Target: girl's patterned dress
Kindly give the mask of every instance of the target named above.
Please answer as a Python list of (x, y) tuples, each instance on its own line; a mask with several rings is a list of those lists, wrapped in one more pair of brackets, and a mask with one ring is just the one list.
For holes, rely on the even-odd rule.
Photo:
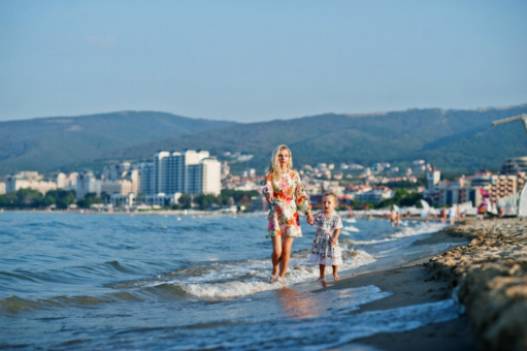
[(310, 208), (308, 196), (305, 192), (298, 173), (294, 169), (282, 174), (279, 179), (275, 179), (270, 172), (265, 176), (266, 183), (262, 192), (270, 194), (272, 199), (268, 216), (268, 236), (272, 237), (282, 235), (293, 237), (301, 237), (302, 235), (298, 212), (307, 213)]
[(327, 218), (324, 213), (320, 212), (314, 218), (315, 221), (316, 233), (312, 246), (312, 250), (310, 258), (310, 261), (315, 264), (337, 266), (342, 264), (341, 250), (338, 241), (334, 246), (331, 242), (331, 238), (335, 230), (343, 228), (342, 220), (338, 214), (334, 213)]

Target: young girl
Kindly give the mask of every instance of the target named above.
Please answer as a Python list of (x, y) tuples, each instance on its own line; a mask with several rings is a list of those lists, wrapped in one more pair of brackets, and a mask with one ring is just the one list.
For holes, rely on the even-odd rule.
[(312, 246), (312, 251), (310, 261), (319, 265), (320, 273), (320, 279), (323, 284), (325, 283), (325, 271), (326, 265), (331, 265), (333, 269), (333, 276), (335, 281), (339, 280), (338, 268), (342, 263), (341, 250), (338, 241), (341, 229), (343, 226), (340, 216), (336, 213), (335, 209), (337, 205), (337, 196), (333, 193), (325, 193), (322, 198), (322, 211), (316, 214), (314, 220), (314, 224), (316, 227), (316, 234)]

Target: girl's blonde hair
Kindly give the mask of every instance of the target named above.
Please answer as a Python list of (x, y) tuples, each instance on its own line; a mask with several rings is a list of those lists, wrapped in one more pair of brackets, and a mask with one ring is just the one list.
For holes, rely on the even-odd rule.
[(289, 170), (293, 170), (293, 157), (292, 153), (290, 149), (287, 145), (283, 144), (281, 144), (275, 149), (272, 155), (271, 162), (269, 169), (269, 171), (273, 176), (273, 178), (276, 177), (280, 176), (280, 167), (279, 163), (278, 158), (279, 153), (284, 150), (287, 150), (289, 154), (289, 159), (288, 166)]

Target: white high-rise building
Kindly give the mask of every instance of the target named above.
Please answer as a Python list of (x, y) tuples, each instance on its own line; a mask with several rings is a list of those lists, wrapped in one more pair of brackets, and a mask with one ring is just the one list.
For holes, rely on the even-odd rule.
[(185, 158), (185, 154), (178, 152), (173, 152), (170, 156), (167, 161), (167, 171), (165, 175), (168, 179), (167, 183), (167, 187), (163, 193), (170, 194), (181, 193), (185, 191), (186, 166)]
[(89, 172), (84, 172), (79, 174), (77, 179), (76, 194), (76, 199), (82, 199), (86, 194), (91, 193), (95, 193), (98, 197), (101, 193), (101, 183), (90, 170)]
[(137, 195), (139, 192), (139, 186), (140, 186), (139, 182), (140, 180), (139, 171), (137, 168), (133, 168), (128, 172), (129, 176), (129, 180), (131, 181), (131, 192)]
[(166, 193), (168, 186), (168, 176), (167, 178), (168, 170), (168, 160), (170, 153), (166, 151), (155, 153), (153, 162), (154, 172), (153, 185), (153, 189), (155, 194)]
[(197, 194), (202, 193), (203, 183), (203, 164), (194, 164), (186, 167), (187, 171), (186, 172), (186, 176), (185, 193), (192, 194)]
[(76, 190), (77, 186), (77, 182), (78, 174), (77, 172), (73, 172), (68, 174), (62, 173), (64, 172), (59, 172), (56, 176), (56, 181), (57, 187), (58, 189), (69, 190)]
[(202, 187), (201, 192), (207, 194), (219, 195), (221, 191), (221, 164), (218, 160), (211, 158), (207, 158), (202, 161), (202, 169), (203, 167), (202, 176)]
[(154, 168), (153, 163), (143, 163), (138, 166), (139, 176), (139, 188), (138, 193), (146, 195), (150, 195), (154, 194)]
[(210, 157), (210, 155), (208, 151), (200, 151), (188, 150), (183, 153), (185, 157), (185, 161), (186, 165), (194, 165), (198, 164), (204, 159)]
[(66, 174), (62, 172), (58, 172), (56, 176), (56, 180), (57, 188), (60, 189), (66, 189), (68, 186), (68, 179)]
[[(173, 152), (161, 151), (154, 155), (153, 163), (149, 166), (143, 165), (140, 169), (140, 193), (147, 195), (154, 195), (159, 194), (172, 195), (180, 193), (197, 194), (203, 193), (218, 194), (221, 192), (221, 164), (215, 159), (210, 157), (209, 151), (202, 151), (188, 150), (183, 152)], [(151, 176), (152, 182), (148, 181)]]

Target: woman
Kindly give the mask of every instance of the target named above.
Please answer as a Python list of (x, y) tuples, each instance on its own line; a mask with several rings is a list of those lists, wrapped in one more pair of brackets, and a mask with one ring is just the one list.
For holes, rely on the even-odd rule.
[(273, 248), (272, 261), (273, 267), (271, 282), (284, 277), (287, 271), (291, 251), (294, 238), (302, 236), (299, 218), (299, 211), (306, 214), (308, 223), (312, 224), (314, 222), (308, 197), (304, 191), (298, 172), (293, 169), (292, 154), (290, 149), (285, 145), (280, 145), (276, 149), (272, 157), (270, 166), (265, 178), (266, 183), (263, 191), (270, 208), (268, 218), (268, 234), (272, 238)]

